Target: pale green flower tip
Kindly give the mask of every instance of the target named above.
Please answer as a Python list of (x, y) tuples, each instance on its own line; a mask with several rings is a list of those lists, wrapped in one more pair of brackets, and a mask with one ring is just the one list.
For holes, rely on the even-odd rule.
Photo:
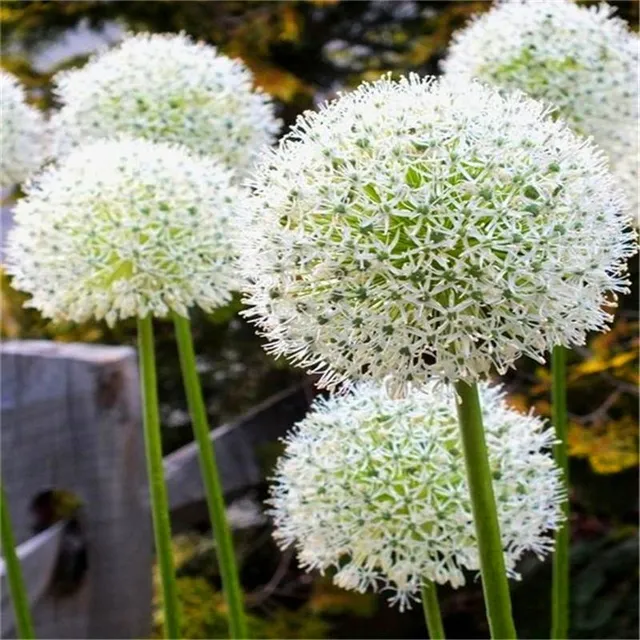
[(487, 377), (493, 366), (502, 373), (524, 354), (541, 361), (553, 346), (582, 344), (588, 331), (605, 329), (611, 319), (611, 295), (627, 291), (626, 259), (637, 250), (622, 194), (607, 169), (604, 155), (589, 141), (579, 137), (560, 121), (549, 119), (548, 108), (518, 92), (501, 96), (498, 91), (474, 81), (422, 79), (414, 75), (396, 82), (386, 77), (343, 96), (314, 113), (305, 113), (276, 149), (263, 156), (252, 183), (254, 222), (244, 241), (247, 314), (267, 339), (269, 351), (321, 375), (319, 385), (333, 387), (344, 380), (390, 379), (390, 386), (398, 388), (434, 377), (471, 381)]
[[(269, 503), (277, 542), (284, 547), (295, 546), (301, 565), (310, 570), (337, 569), (334, 580), (341, 587), (362, 592), (369, 589), (391, 591), (391, 602), (408, 608), (427, 580), (458, 587), (465, 583), (464, 570), (479, 571), (477, 542), (458, 429), (454, 394), (442, 384), (430, 383), (421, 388), (413, 387), (403, 399), (393, 399), (382, 387), (367, 383), (355, 387), (348, 395), (319, 400), (285, 440), (286, 450), (277, 465)], [(524, 553), (531, 552), (541, 558), (553, 548), (551, 532), (562, 525), (563, 482), (549, 450), (555, 437), (540, 418), (519, 413), (508, 406), (500, 389), (481, 383), (480, 388), (488, 449), (507, 569), (511, 578), (517, 579), (516, 564)]]
[(214, 47), (194, 42), (184, 34), (141, 34), (128, 36), (117, 46), (93, 57), (83, 68), (60, 72), (55, 78), (57, 97), (63, 107), (52, 119), (54, 138), (54, 154), (60, 156), (88, 141), (124, 134), (156, 141), (182, 144), (195, 152), (216, 157), (241, 177), (249, 170), (262, 147), (273, 143), (282, 123), (275, 117), (274, 106), (269, 96), (259, 89), (254, 88), (252, 72), (240, 61), (231, 59), (219, 53)]
[(26, 197), (18, 202), (7, 248), (7, 267), (16, 287), (31, 294), (30, 304), (51, 319), (83, 322), (91, 318), (104, 319), (111, 325), (123, 318), (168, 315), (172, 310), (185, 317), (194, 305), (210, 311), (226, 303), (240, 286), (237, 262), (237, 235), (241, 226), (243, 194), (232, 182), (234, 174), (214, 159), (196, 155), (184, 147), (135, 139), (95, 141), (74, 151), (28, 186)]
[(18, 79), (8, 72), (0, 70), (0, 114), (1, 118), (0, 135), (0, 188), (7, 188), (24, 182), (40, 169), (47, 154), (47, 140), (46, 123), (41, 112), (27, 103), (24, 89)]
[(447, 75), (478, 78), (504, 89), (520, 89), (535, 98), (544, 100), (556, 106), (559, 113), (577, 132), (594, 137), (595, 142), (608, 154), (613, 172), (624, 186), (634, 218), (638, 215), (638, 86), (639, 44), (638, 37), (623, 20), (613, 16), (615, 9), (605, 4), (594, 7), (582, 7), (568, 0), (511, 0), (498, 3), (488, 12), (477, 17), (466, 27), (454, 35), (450, 51), (442, 66)]

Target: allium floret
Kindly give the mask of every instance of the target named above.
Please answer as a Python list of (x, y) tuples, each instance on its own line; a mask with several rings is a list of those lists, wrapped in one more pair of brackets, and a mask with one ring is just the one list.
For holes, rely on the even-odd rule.
[(63, 106), (52, 120), (55, 137), (55, 153), (62, 156), (77, 145), (91, 140), (124, 134), (151, 140), (182, 144), (196, 152), (216, 157), (241, 174), (250, 167), (262, 146), (272, 144), (281, 125), (274, 115), (274, 106), (267, 94), (253, 86), (253, 75), (243, 63), (220, 54), (214, 47), (193, 41), (183, 34), (139, 34), (129, 36), (114, 48), (93, 57), (83, 68), (60, 72), (55, 78), (57, 98)]
[(135, 139), (123, 138), (115, 141), (96, 141), (73, 152), (59, 165), (46, 170), (36, 182), (28, 185), (26, 197), (20, 200), (15, 209), (15, 224), (8, 237), (7, 264), (15, 287), (31, 294), (30, 304), (49, 318), (82, 322), (92, 317), (111, 323), (129, 317), (166, 316), (171, 310), (185, 316), (189, 307), (196, 305), (210, 311), (228, 301), (239, 284), (237, 273), (237, 213), (242, 210), (240, 191), (232, 185), (232, 173), (217, 161), (193, 154), (184, 147)]
[[(275, 538), (283, 548), (295, 545), (301, 565), (310, 570), (337, 569), (333, 582), (348, 590), (386, 589), (392, 592), (391, 602), (406, 608), (428, 581), (459, 587), (465, 583), (465, 570), (479, 571), (477, 543), (458, 427), (454, 393), (442, 384), (431, 382), (421, 388), (412, 388), (404, 398), (394, 400), (382, 386), (363, 382), (347, 394), (319, 400), (285, 440), (286, 450), (277, 465), (270, 504), (275, 526)], [(560, 506), (563, 496), (561, 477), (549, 450), (554, 435), (538, 417), (518, 413), (507, 405), (502, 391), (483, 382), (480, 387), (488, 450), (507, 570), (512, 578), (519, 578), (515, 564), (526, 551), (542, 556), (553, 547), (551, 532), (563, 523)]]
[(612, 15), (615, 9), (605, 4), (595, 7), (581, 7), (567, 0), (512, 0), (499, 3), (487, 13), (479, 16), (466, 28), (454, 35), (449, 55), (442, 65), (447, 74), (478, 78), (505, 89), (520, 89), (535, 98), (544, 100), (556, 106), (560, 115), (576, 130), (582, 134), (594, 137), (595, 141), (609, 156), (614, 174), (623, 182), (633, 212), (638, 211), (638, 90), (639, 40), (624, 21)]
[(493, 364), (501, 373), (523, 354), (538, 359), (554, 345), (581, 344), (588, 330), (602, 330), (610, 320), (616, 293), (627, 291), (626, 257), (635, 253), (635, 238), (622, 196), (606, 168), (606, 160), (590, 141), (578, 137), (566, 125), (548, 118), (547, 108), (517, 92), (503, 97), (495, 90), (477, 83), (422, 79), (414, 75), (396, 82), (388, 78), (366, 85), (299, 119), (292, 132), (258, 166), (251, 205), (254, 221), (245, 245), (247, 314), (269, 340), (268, 349), (322, 375), (319, 385), (333, 386), (343, 380), (387, 379), (393, 388), (424, 381), (431, 376), (471, 381), (486, 376)]
[(0, 115), (1, 119), (0, 136), (0, 188), (6, 188), (23, 182), (39, 169), (45, 160), (47, 139), (45, 122), (42, 113), (27, 103), (24, 89), (17, 78), (8, 72), (0, 71)]

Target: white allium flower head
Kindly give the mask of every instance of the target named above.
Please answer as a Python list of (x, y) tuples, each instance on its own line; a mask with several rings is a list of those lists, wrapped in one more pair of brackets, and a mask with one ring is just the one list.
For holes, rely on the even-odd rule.
[[(428, 580), (457, 587), (465, 583), (464, 570), (479, 570), (479, 557), (458, 426), (454, 392), (444, 385), (432, 381), (421, 387), (413, 387), (403, 399), (393, 399), (382, 386), (366, 382), (354, 387), (349, 394), (316, 401), (311, 411), (285, 440), (286, 450), (277, 465), (269, 502), (275, 526), (275, 538), (282, 547), (295, 546), (302, 567), (323, 571), (336, 567), (335, 584), (362, 592), (369, 588), (392, 590), (392, 600), (404, 608)], [(562, 479), (549, 450), (554, 435), (537, 416), (521, 414), (509, 407), (500, 388), (481, 383), (479, 388), (506, 566), (511, 577), (519, 578), (514, 565), (527, 550), (542, 557), (554, 544), (548, 532), (561, 526)]]
[(151, 140), (183, 144), (193, 151), (214, 156), (241, 174), (249, 169), (262, 146), (272, 144), (281, 125), (274, 115), (274, 106), (267, 94), (253, 86), (253, 75), (243, 63), (220, 54), (214, 47), (194, 42), (183, 34), (143, 34), (127, 36), (118, 46), (95, 56), (82, 68), (60, 72), (55, 78), (57, 96), (62, 105), (60, 110), (52, 119), (56, 155), (63, 155), (76, 146), (90, 140), (124, 134)]
[(206, 310), (212, 310), (228, 301), (239, 283), (236, 271), (237, 217), (241, 207), (241, 193), (231, 184), (232, 173), (214, 159), (195, 155), (183, 147), (137, 139), (122, 139), (94, 142), (74, 151), (59, 164), (43, 172), (38, 181), (28, 185), (26, 195), (15, 207), (15, 223), (8, 238), (7, 265), (15, 287), (31, 294), (30, 305), (40, 310), (44, 316), (58, 320), (83, 321), (93, 317), (112, 323), (127, 317), (166, 316), (171, 310), (185, 316), (189, 307), (197, 305)]
[(0, 134), (0, 188), (6, 188), (23, 182), (39, 169), (43, 163), (46, 155), (46, 125), (42, 113), (27, 103), (24, 89), (17, 78), (10, 73), (0, 70), (0, 115), (1, 119)]
[(595, 141), (609, 156), (614, 174), (623, 182), (634, 214), (638, 209), (638, 90), (639, 40), (624, 21), (612, 15), (615, 9), (605, 4), (595, 7), (581, 7), (568, 0), (511, 0), (497, 3), (489, 12), (479, 16), (454, 36), (449, 55), (442, 65), (447, 74), (474, 77), (506, 89), (520, 89), (535, 98), (544, 100), (556, 106), (559, 114), (579, 133), (594, 137)]
[(630, 228), (624, 201), (606, 167), (606, 158), (591, 142), (577, 136), (566, 125), (549, 119), (546, 107), (518, 92), (503, 97), (495, 90), (477, 83), (424, 79), (414, 75), (396, 82), (385, 78), (339, 98), (316, 113), (305, 113), (275, 151), (265, 154), (258, 167), (250, 207), (255, 219), (244, 243), (248, 315), (269, 340), (268, 350), (322, 375), (319, 385), (334, 386), (342, 380), (386, 379), (392, 388), (434, 377), (470, 381), (484, 377), (494, 364), (501, 373), (523, 354), (538, 359), (554, 345), (583, 344), (587, 331), (605, 329), (616, 301), (611, 293), (627, 291), (626, 257), (635, 253), (635, 232)]

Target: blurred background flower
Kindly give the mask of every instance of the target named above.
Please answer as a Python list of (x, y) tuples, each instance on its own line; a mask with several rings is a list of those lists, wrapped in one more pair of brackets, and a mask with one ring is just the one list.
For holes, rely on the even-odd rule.
[(537, 99), (546, 101), (557, 109), (556, 115), (564, 119), (578, 132), (586, 136), (593, 136), (595, 141), (608, 155), (612, 170), (625, 189), (633, 213), (638, 209), (638, 85), (639, 41), (626, 22), (613, 15), (614, 9), (604, 4), (598, 7), (581, 7), (570, 0), (512, 0), (500, 4), (471, 22), (469, 26), (455, 33), (450, 50), (442, 66), (447, 75), (476, 78), (508, 91), (518, 89)]
[(98, 139), (124, 134), (154, 141), (180, 144), (195, 152), (213, 157), (241, 176), (249, 170), (262, 146), (271, 144), (280, 128), (269, 95), (253, 86), (253, 75), (242, 62), (219, 54), (214, 47), (193, 41), (183, 34), (141, 34), (126, 36), (117, 46), (98, 54), (80, 69), (62, 71), (54, 77), (55, 99), (62, 105), (52, 118), (53, 155), (57, 157), (65, 155), (77, 145)]
[(22, 182), (27, 179), (40, 168), (44, 161), (48, 151), (46, 126), (42, 112), (28, 104), (24, 90), (19, 79), (8, 72), (0, 71), (0, 92), (2, 119), (2, 126), (0, 130), (0, 188), (6, 188)]

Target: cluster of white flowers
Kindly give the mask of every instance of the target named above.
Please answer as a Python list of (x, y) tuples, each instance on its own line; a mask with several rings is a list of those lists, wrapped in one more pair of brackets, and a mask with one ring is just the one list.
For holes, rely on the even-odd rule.
[(62, 72), (55, 77), (57, 96), (62, 105), (60, 110), (52, 119), (55, 155), (64, 155), (77, 145), (96, 139), (122, 134), (158, 141), (182, 144), (196, 152), (213, 156), (241, 174), (249, 169), (261, 147), (272, 143), (281, 125), (275, 117), (273, 105), (268, 95), (253, 87), (253, 75), (243, 63), (219, 54), (214, 47), (192, 41), (185, 35), (140, 34), (128, 37), (116, 47), (98, 55), (81, 68)]
[(33, 295), (29, 304), (50, 318), (83, 321), (93, 317), (113, 323), (119, 319), (150, 314), (163, 317), (172, 310), (184, 316), (192, 304), (211, 310), (225, 303), (238, 286), (236, 259), (236, 228), (238, 215), (242, 208), (240, 192), (232, 185), (232, 173), (215, 160), (194, 155), (185, 148), (168, 144), (123, 138), (111, 141), (98, 141), (81, 147), (28, 186), (27, 196), (19, 201), (15, 209), (15, 225), (10, 231), (7, 258), (8, 271), (14, 276), (14, 286)]
[[(454, 392), (432, 382), (421, 388), (414, 388), (402, 399), (392, 399), (382, 387), (368, 382), (355, 387), (349, 395), (320, 400), (287, 438), (285, 454), (278, 463), (270, 504), (276, 527), (275, 537), (284, 548), (295, 544), (301, 565), (310, 569), (338, 568), (334, 582), (345, 589), (387, 588), (394, 592), (392, 600), (404, 608), (428, 580), (460, 587), (465, 581), (464, 570), (479, 570), (477, 542), (459, 435)], [(531, 551), (542, 557), (553, 546), (548, 532), (561, 525), (562, 482), (549, 450), (554, 437), (539, 418), (510, 409), (500, 388), (481, 384), (480, 389), (488, 450), (507, 569), (516, 578), (515, 565), (524, 552)]]
[(46, 125), (42, 113), (27, 103), (24, 90), (17, 78), (7, 72), (0, 70), (0, 188), (6, 188), (23, 182), (41, 167), (46, 157), (47, 149)]
[(534, 98), (545, 100), (556, 106), (560, 115), (578, 132), (594, 137), (596, 142), (610, 157), (613, 172), (624, 184), (634, 212), (638, 209), (638, 87), (639, 44), (637, 35), (631, 32), (624, 21), (612, 16), (614, 9), (606, 5), (588, 8), (579, 6), (568, 0), (511, 0), (499, 3), (487, 13), (479, 16), (466, 28), (454, 35), (448, 58), (442, 64), (447, 74), (478, 78), (507, 89), (521, 89)]
[(316, 113), (305, 113), (275, 151), (265, 154), (258, 167), (251, 202), (253, 225), (245, 240), (248, 315), (269, 340), (268, 350), (322, 375), (319, 385), (334, 386), (342, 380), (387, 379), (396, 388), (434, 376), (471, 381), (484, 377), (493, 363), (501, 373), (522, 354), (538, 359), (555, 345), (582, 344), (588, 330), (603, 329), (612, 318), (607, 308), (615, 305), (613, 293), (626, 291), (626, 258), (635, 252), (634, 233), (629, 227), (625, 203), (606, 167), (606, 160), (591, 142), (580, 138), (559, 121), (553, 122), (544, 106), (516, 92), (505, 96), (478, 83), (412, 78), (395, 81), (385, 78), (339, 98)]

